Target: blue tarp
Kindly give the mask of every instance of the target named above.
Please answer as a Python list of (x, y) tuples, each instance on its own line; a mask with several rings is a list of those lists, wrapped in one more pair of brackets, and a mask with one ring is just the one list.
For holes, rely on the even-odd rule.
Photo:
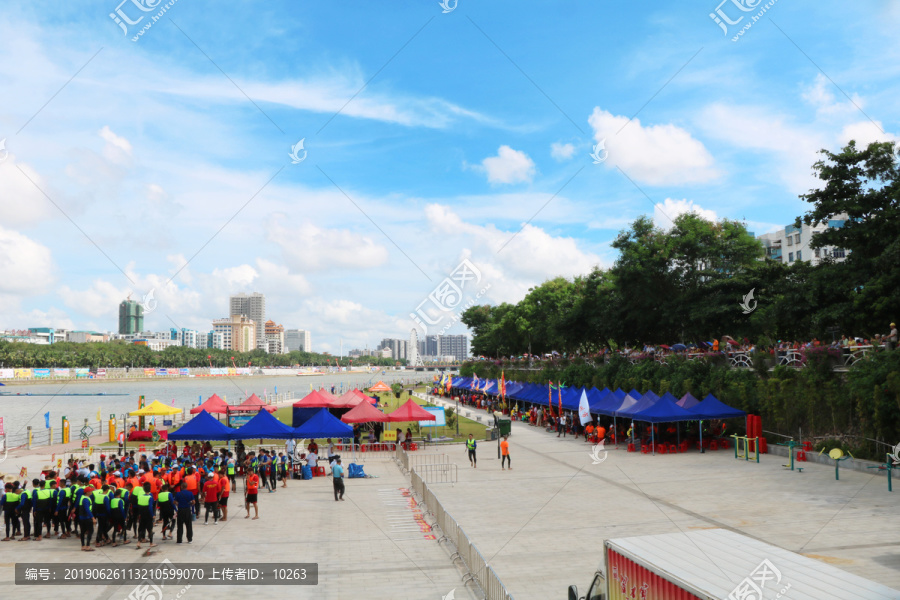
[(310, 418), (300, 427), (293, 430), (294, 436), (299, 439), (342, 438), (353, 438), (353, 427), (344, 423), (335, 417), (325, 408), (320, 408), (317, 413)]
[(672, 395), (667, 393), (656, 401), (649, 407), (630, 416), (634, 420), (655, 423), (697, 420), (696, 416), (676, 404), (676, 399)]
[(220, 422), (214, 417), (204, 410), (199, 413), (176, 431), (169, 434), (168, 439), (172, 440), (183, 441), (197, 440), (222, 441), (233, 439), (233, 435), (236, 430), (226, 426)]
[(243, 426), (235, 431), (231, 439), (289, 439), (294, 437), (294, 429), (283, 423), (265, 410), (259, 410), (261, 411)]
[(730, 407), (726, 405), (717, 399), (710, 393), (705, 399), (687, 411), (695, 415), (695, 418), (704, 420), (717, 419), (723, 419), (745, 417), (747, 413), (741, 410)]

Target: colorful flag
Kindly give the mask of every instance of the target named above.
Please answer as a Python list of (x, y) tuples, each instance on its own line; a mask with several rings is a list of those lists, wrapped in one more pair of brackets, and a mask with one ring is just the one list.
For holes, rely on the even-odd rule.
[(500, 385), (498, 391), (499, 395), (500, 395), (505, 398), (506, 394), (506, 390), (505, 375), (504, 371), (501, 371), (501, 376)]
[(97, 421), (101, 421), (102, 419), (101, 409), (102, 408), (98, 407), (97, 416)]
[(448, 375), (448, 378), (446, 388), (447, 392), (449, 393), (452, 387), (452, 375)]
[(49, 429), (50, 427), (50, 413), (49, 411), (44, 414), (45, 422), (45, 428)]

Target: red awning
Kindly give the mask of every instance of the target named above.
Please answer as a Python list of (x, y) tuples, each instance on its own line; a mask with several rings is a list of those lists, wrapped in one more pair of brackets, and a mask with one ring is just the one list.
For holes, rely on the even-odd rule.
[(402, 422), (421, 421), (436, 420), (436, 416), (420, 407), (414, 400), (411, 399), (387, 416), (390, 422)]
[(360, 403), (341, 417), (341, 421), (348, 423), (388, 422), (388, 416), (383, 413), (370, 404), (360, 399)]
[(226, 414), (229, 409), (229, 405), (220, 397), (216, 394), (214, 394), (200, 405), (191, 409), (189, 414), (198, 414), (201, 412), (205, 411), (212, 414)]
[(229, 412), (234, 413), (246, 412), (251, 413), (255, 413), (262, 409), (266, 410), (267, 412), (272, 413), (276, 411), (276, 407), (265, 404), (256, 394), (253, 394), (245, 400), (241, 405), (229, 407)]
[(331, 395), (318, 390), (315, 390), (302, 399), (292, 404), (292, 406), (302, 408), (315, 408), (332, 407), (335, 401)]

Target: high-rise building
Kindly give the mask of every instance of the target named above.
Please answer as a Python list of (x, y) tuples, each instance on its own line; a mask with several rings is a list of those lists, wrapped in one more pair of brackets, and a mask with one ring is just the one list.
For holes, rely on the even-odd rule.
[(256, 334), (257, 328), (253, 320), (241, 315), (212, 321), (214, 334), (221, 333), (223, 349), (232, 350), (236, 352), (250, 352), (258, 347), (256, 341), (258, 339)]
[(395, 360), (406, 360), (408, 352), (408, 340), (403, 340), (392, 338), (386, 338), (382, 340), (380, 347), (382, 349), (389, 349), (391, 353), (389, 356)]
[(287, 352), (285, 344), (285, 334), (284, 327), (270, 320), (265, 322), (265, 327), (264, 331), (266, 343), (266, 352), (272, 354), (279, 354)]
[(118, 332), (121, 334), (133, 334), (141, 332), (144, 326), (143, 311), (143, 307), (139, 302), (128, 299), (121, 302), (119, 306), (119, 321)]
[(230, 296), (229, 303), (229, 316), (233, 317), (242, 315), (253, 321), (257, 325), (254, 348), (265, 348), (265, 331), (263, 325), (266, 321), (265, 295), (261, 293), (255, 292), (251, 294), (237, 294)]
[(464, 335), (444, 335), (438, 336), (438, 354), (442, 356), (453, 356), (457, 361), (462, 362), (468, 357), (468, 338)]
[(311, 334), (309, 330), (289, 329), (284, 331), (284, 342), (287, 352), (299, 351), (304, 352), (312, 352), (311, 347)]

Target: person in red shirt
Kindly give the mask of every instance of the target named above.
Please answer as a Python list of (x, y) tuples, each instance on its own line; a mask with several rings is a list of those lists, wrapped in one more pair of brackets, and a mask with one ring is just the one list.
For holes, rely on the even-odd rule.
[(254, 520), (258, 519), (258, 508), (257, 503), (259, 484), (259, 478), (258, 474), (251, 472), (248, 476), (245, 483), (245, 506), (247, 513), (246, 518), (250, 518), (250, 505), (253, 505), (255, 513)]
[(213, 525), (217, 525), (218, 519), (219, 487), (217, 483), (211, 478), (207, 479), (203, 487), (204, 500), (205, 504), (205, 516), (204, 525), (208, 525), (208, 520), (211, 510), (214, 517), (214, 521)]
[(231, 486), (229, 479), (226, 475), (226, 470), (224, 466), (220, 470), (220, 475), (218, 479), (219, 495), (219, 507), (222, 513), (222, 518), (220, 519), (224, 522), (227, 521), (227, 513), (228, 511), (227, 506), (228, 498), (230, 494)]

